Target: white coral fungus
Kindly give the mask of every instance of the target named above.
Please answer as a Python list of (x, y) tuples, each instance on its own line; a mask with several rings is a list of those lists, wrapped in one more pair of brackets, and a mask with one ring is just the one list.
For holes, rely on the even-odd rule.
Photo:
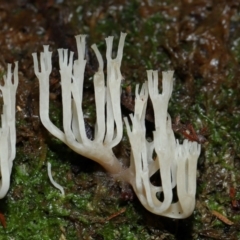
[[(82, 107), (84, 73), (86, 64), (85, 53), (85, 35), (80, 35), (76, 37), (78, 53), (78, 59), (73, 62), (73, 52), (63, 49), (58, 49), (62, 92), (63, 118), (63, 132), (56, 127), (49, 118), (49, 77), (52, 69), (51, 54), (46, 45), (40, 56), (40, 71), (38, 64), (37, 54), (33, 53), (35, 75), (39, 78), (40, 88), (40, 116), (43, 124), (51, 134), (58, 138), (76, 152), (101, 164), (106, 170), (119, 178), (128, 182), (132, 185), (136, 194), (144, 207), (155, 214), (175, 218), (185, 218), (192, 214), (195, 204), (197, 160), (200, 154), (200, 145), (195, 142), (190, 142), (186, 140), (181, 144), (176, 140), (172, 128), (171, 119), (167, 111), (168, 103), (172, 93), (173, 83), (173, 71), (163, 72), (162, 76), (163, 86), (161, 95), (158, 90), (158, 72), (151, 70), (147, 71), (148, 80), (143, 85), (139, 94), (139, 85), (136, 86), (135, 112), (130, 116), (131, 122), (131, 127), (127, 118), (124, 119), (132, 150), (130, 166), (126, 170), (117, 159), (112, 150), (121, 140), (123, 129), (120, 101), (122, 75), (120, 70), (126, 34), (122, 33), (120, 39), (116, 58), (112, 58), (113, 37), (106, 38), (107, 77), (105, 77), (103, 59), (96, 45), (92, 46), (100, 66), (94, 76), (94, 82), (96, 113), (95, 135), (93, 141), (87, 138)], [(155, 129), (152, 142), (146, 141), (145, 118), (148, 95), (150, 96), (153, 105), (155, 120)], [(160, 175), (159, 184), (152, 184), (150, 178), (156, 173)]]
[[(3, 102), (3, 106), (1, 118), (0, 139), (0, 169), (1, 173), (0, 188), (0, 199), (2, 199), (7, 193), (9, 189), (10, 183), (10, 179), (13, 163), (16, 153), (16, 137), (15, 116), (16, 92), (18, 81), (18, 64), (16, 61), (13, 74), (11, 71), (11, 64), (8, 64), (7, 75), (3, 75), (4, 85), (0, 85), (0, 90), (2, 94)], [(12, 76), (14, 81), (12, 83)]]

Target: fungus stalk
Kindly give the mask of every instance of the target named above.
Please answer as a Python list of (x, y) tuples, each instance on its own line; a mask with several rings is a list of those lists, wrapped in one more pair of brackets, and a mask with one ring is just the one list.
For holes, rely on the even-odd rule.
[[(11, 64), (8, 64), (7, 75), (3, 75), (4, 85), (0, 85), (0, 90), (2, 95), (3, 101), (3, 105), (1, 117), (0, 138), (0, 172), (1, 176), (0, 185), (0, 199), (2, 199), (7, 193), (9, 189), (10, 183), (10, 179), (13, 163), (16, 153), (16, 137), (15, 116), (16, 92), (18, 81), (18, 64), (19, 63), (15, 62), (15, 67), (13, 73), (11, 71)], [(13, 77), (13, 82), (11, 81)]]
[[(76, 36), (78, 59), (73, 62), (73, 52), (68, 53), (66, 49), (58, 49), (61, 80), (63, 115), (63, 131), (57, 128), (51, 121), (49, 117), (49, 77), (52, 69), (51, 58), (52, 53), (48, 50), (48, 46), (44, 46), (44, 51), (40, 56), (40, 70), (37, 54), (33, 52), (34, 70), (40, 84), (40, 117), (43, 124), (50, 133), (65, 143), (74, 151), (101, 164), (109, 172), (120, 179), (130, 183), (139, 199), (145, 208), (156, 214), (174, 218), (186, 218), (193, 212), (195, 204), (196, 182), (196, 173), (197, 161), (200, 154), (200, 145), (195, 142), (190, 142), (186, 140), (181, 144), (176, 140), (172, 128), (171, 119), (167, 111), (168, 103), (172, 93), (173, 83), (173, 71), (164, 72), (162, 77), (163, 85), (163, 91), (159, 95), (158, 88), (158, 72), (151, 70), (147, 71), (148, 80), (143, 85), (139, 94), (139, 85), (137, 85), (134, 115), (130, 114), (131, 126), (128, 118), (124, 118), (132, 150), (131, 155), (130, 166), (127, 170), (117, 159), (112, 150), (120, 141), (122, 137), (123, 128), (120, 101), (122, 75), (120, 69), (122, 59), (124, 42), (126, 34), (122, 33), (120, 38), (116, 59), (111, 58), (112, 53), (113, 37), (106, 38), (107, 77), (105, 79), (103, 59), (96, 45), (92, 46), (100, 66), (94, 76), (94, 83), (96, 114), (95, 135), (93, 140), (89, 139), (86, 134), (82, 105), (84, 73), (86, 64), (85, 53), (85, 35)], [(153, 104), (155, 120), (155, 129), (152, 142), (146, 141), (145, 118), (148, 94)], [(152, 184), (150, 178), (155, 174), (159, 174), (161, 181), (157, 186)], [(173, 198), (175, 193), (177, 200), (173, 203)]]
[(47, 166), (48, 176), (50, 180), (50, 181), (53, 185), (55, 188), (59, 189), (63, 197), (65, 194), (65, 192), (63, 187), (55, 181), (54, 180), (52, 176), (51, 165), (50, 161), (49, 163), (48, 161)]

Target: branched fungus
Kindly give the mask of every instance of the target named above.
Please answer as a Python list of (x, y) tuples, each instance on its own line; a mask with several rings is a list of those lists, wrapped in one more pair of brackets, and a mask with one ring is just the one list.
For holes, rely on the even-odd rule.
[[(7, 75), (3, 75), (4, 85), (0, 85), (0, 89), (2, 94), (3, 101), (3, 105), (1, 118), (0, 139), (0, 169), (1, 173), (0, 188), (0, 199), (2, 199), (7, 193), (9, 189), (10, 183), (10, 179), (13, 163), (16, 153), (16, 137), (15, 116), (16, 92), (18, 81), (18, 64), (16, 61), (13, 74), (11, 71), (11, 64), (8, 64)], [(12, 83), (12, 77), (14, 81)]]
[[(158, 72), (151, 70), (147, 71), (148, 80), (143, 85), (139, 94), (139, 86), (136, 87), (135, 113), (130, 116), (131, 126), (128, 119), (124, 119), (132, 150), (130, 167), (126, 169), (117, 159), (112, 150), (121, 140), (123, 129), (120, 101), (122, 75), (120, 70), (126, 34), (122, 33), (120, 38), (116, 59), (111, 58), (112, 53), (113, 37), (106, 38), (107, 77), (103, 74), (104, 63), (101, 55), (96, 45), (92, 46), (100, 66), (94, 76), (94, 83), (96, 114), (95, 135), (92, 141), (86, 135), (82, 105), (84, 73), (86, 64), (85, 53), (85, 35), (80, 35), (76, 37), (78, 53), (78, 59), (73, 62), (73, 52), (68, 53), (66, 49), (58, 49), (61, 80), (63, 113), (63, 131), (57, 128), (51, 121), (49, 117), (49, 79), (52, 67), (51, 60), (51, 53), (46, 45), (40, 56), (40, 71), (36, 52), (33, 56), (35, 73), (40, 82), (40, 113), (41, 121), (48, 131), (67, 145), (76, 152), (99, 163), (114, 176), (130, 183), (139, 199), (145, 208), (156, 214), (174, 218), (185, 218), (192, 214), (195, 204), (197, 160), (200, 154), (200, 145), (195, 142), (190, 142), (186, 140), (181, 144), (176, 140), (172, 129), (171, 118), (167, 111), (173, 87), (173, 71), (162, 72), (163, 90), (159, 95), (158, 86)], [(155, 120), (155, 129), (152, 142), (146, 141), (145, 118), (148, 94), (153, 104)], [(151, 183), (150, 178), (156, 173), (160, 174), (160, 182), (157, 187)], [(177, 197), (176, 201), (172, 200)]]

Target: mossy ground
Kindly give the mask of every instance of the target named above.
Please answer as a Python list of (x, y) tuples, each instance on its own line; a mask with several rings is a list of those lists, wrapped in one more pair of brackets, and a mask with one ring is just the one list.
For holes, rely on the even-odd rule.
[[(151, 4), (146, 1), (89, 1), (79, 0), (56, 3), (52, 1), (13, 1), (8, 3), (2, 0), (0, 12), (1, 23), (0, 38), (1, 53), (0, 66), (1, 73), (6, 69), (6, 62), (19, 61), (19, 74), (20, 80), (17, 98), (18, 111), (16, 115), (17, 119), (17, 154), (14, 164), (11, 180), (11, 187), (7, 196), (0, 201), (0, 211), (6, 218), (6, 228), (0, 226), (0, 239), (59, 239), (64, 237), (68, 240), (75, 239), (120, 239), (240, 239), (239, 231), (240, 209), (240, 94), (239, 64), (240, 54), (240, 13), (239, 4), (234, 1), (222, 1), (215, 3), (208, 1), (199, 1), (191, 3), (187, 1), (157, 1)], [(123, 88), (129, 85), (133, 86), (146, 80), (146, 69), (166, 70), (171, 69), (175, 70), (175, 83), (169, 111), (173, 119), (179, 116), (183, 124), (191, 123), (201, 136), (201, 129), (207, 129), (206, 141), (203, 145), (198, 167), (197, 190), (197, 202), (195, 211), (190, 218), (183, 220), (168, 219), (148, 213), (137, 200), (129, 187), (115, 181), (96, 164), (75, 154), (60, 142), (48, 134), (41, 124), (38, 113), (38, 83), (33, 71), (31, 52), (40, 52), (43, 44), (49, 44), (54, 51), (60, 46), (75, 51), (74, 35), (86, 33), (88, 46), (96, 42), (103, 54), (105, 50), (104, 38), (110, 35), (115, 37), (115, 50), (120, 31), (128, 33), (124, 50), (122, 73), (124, 77)], [(88, 62), (86, 72), (84, 107), (87, 123), (94, 124), (94, 97), (92, 83), (92, 76), (97, 67), (93, 54), (88, 47)], [(57, 126), (61, 127), (61, 96), (56, 54), (53, 54), (53, 73), (51, 79), (51, 118)], [(47, 175), (47, 161), (52, 163), (53, 178), (64, 187), (66, 193), (64, 197), (51, 184)], [(117, 151), (121, 160), (127, 162), (130, 150), (125, 137), (124, 142)], [(213, 209), (235, 223), (230, 226), (221, 221), (212, 214)], [(127, 202), (124, 193), (132, 194), (133, 200)], [(131, 101), (127, 106), (127, 111), (131, 111)], [(229, 194), (234, 188), (235, 196)], [(177, 134), (182, 140), (184, 135)]]

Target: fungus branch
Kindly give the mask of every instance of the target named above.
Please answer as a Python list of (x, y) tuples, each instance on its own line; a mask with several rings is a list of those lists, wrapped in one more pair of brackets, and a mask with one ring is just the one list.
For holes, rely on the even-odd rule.
[(107, 79), (106, 77), (107, 87), (105, 84), (105, 78), (103, 70), (103, 60), (99, 51), (95, 45), (92, 46), (99, 62), (99, 68), (94, 77), (94, 85), (97, 119), (95, 127), (95, 135), (94, 140), (88, 139), (86, 135), (82, 106), (83, 89), (84, 73), (86, 64), (85, 53), (85, 35), (80, 35), (76, 37), (78, 53), (78, 59), (73, 62), (73, 52), (68, 53), (68, 49), (58, 49), (61, 80), (62, 95), (63, 115), (63, 132), (54, 125), (49, 118), (49, 77), (52, 69), (51, 58), (52, 53), (48, 51), (48, 46), (44, 46), (44, 51), (40, 56), (40, 64), (41, 70), (39, 70), (37, 54), (33, 52), (34, 66), (34, 71), (39, 80), (40, 86), (40, 116), (43, 124), (51, 134), (58, 138), (76, 152), (101, 164), (105, 169), (111, 173), (118, 173), (122, 171), (122, 166), (113, 153), (112, 148), (118, 144), (122, 137), (122, 123), (120, 103), (120, 86), (122, 77), (120, 69), (123, 51), (124, 41), (126, 34), (122, 33), (120, 38), (117, 56), (114, 60), (111, 56), (113, 40), (113, 37), (106, 38), (107, 50)]

